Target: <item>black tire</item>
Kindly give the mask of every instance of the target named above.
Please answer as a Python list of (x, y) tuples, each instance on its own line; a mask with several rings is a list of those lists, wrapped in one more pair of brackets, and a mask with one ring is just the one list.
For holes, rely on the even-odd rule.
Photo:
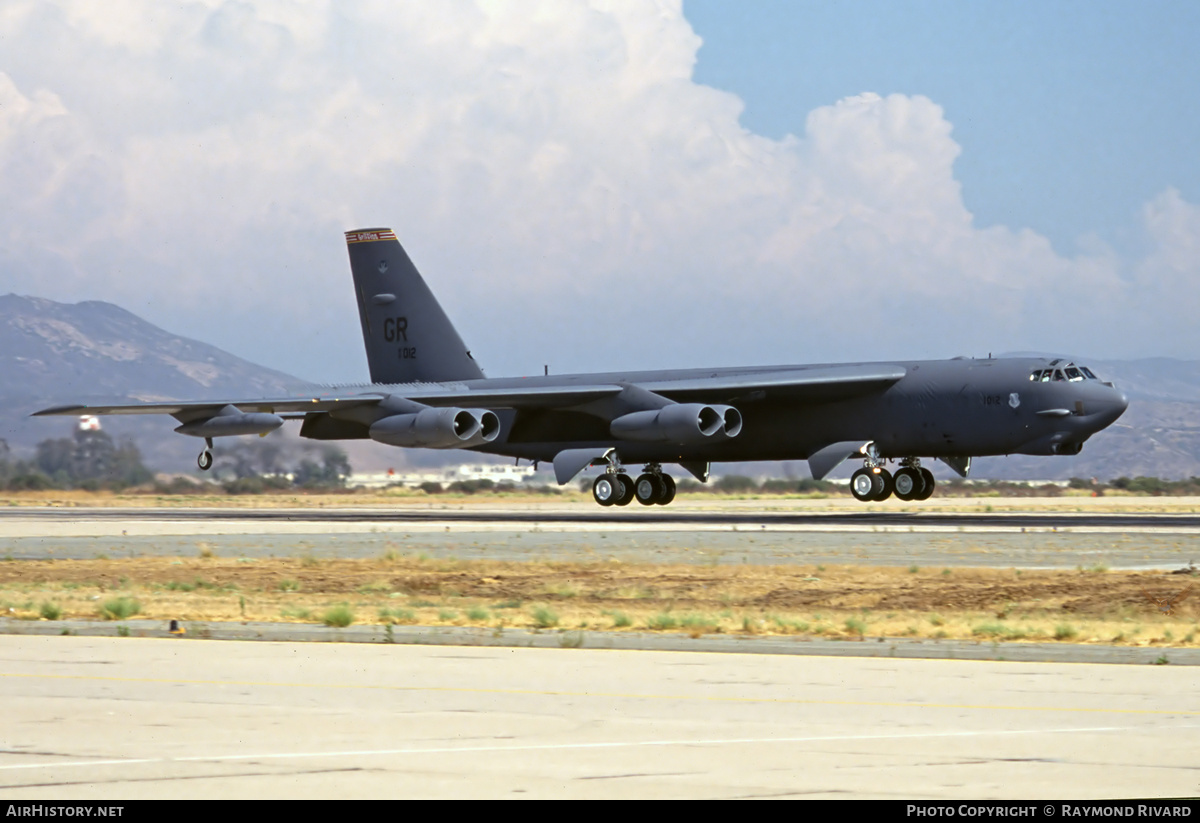
[(198, 467), (203, 471), (208, 471), (213, 466), (213, 454), (207, 449), (200, 453), (197, 460)]
[(626, 506), (630, 504), (636, 496), (635, 491), (635, 485), (633, 479), (627, 474), (618, 474), (617, 479), (622, 490), (622, 496), (616, 501), (615, 505), (620, 506)]
[(596, 502), (600, 505), (606, 507), (615, 505), (623, 488), (613, 475), (606, 474), (597, 477), (593, 484), (593, 495)]
[(659, 503), (665, 493), (665, 486), (660, 477), (650, 473), (645, 473), (638, 477), (635, 486), (636, 499), (641, 505), (648, 506)]
[(936, 486), (936, 481), (932, 473), (929, 469), (922, 467), (920, 472), (925, 482), (925, 486), (920, 496), (915, 499), (922, 500), (927, 500), (933, 493)]
[(866, 468), (862, 468), (854, 472), (850, 480), (850, 487), (854, 497), (861, 502), (868, 502), (872, 500), (876, 491), (875, 479), (872, 471)]
[(670, 475), (662, 474), (661, 479), (663, 484), (664, 490), (662, 495), (658, 501), (659, 504), (664, 506), (670, 504), (674, 499), (676, 495), (676, 483)]
[(894, 492), (897, 498), (905, 501), (918, 500), (923, 492), (926, 484), (924, 478), (919, 469), (911, 467), (905, 467), (898, 470), (893, 477)]
[(875, 493), (872, 499), (875, 502), (880, 502), (886, 500), (893, 494), (894, 488), (894, 482), (891, 473), (884, 469), (880, 469), (874, 473), (875, 481)]

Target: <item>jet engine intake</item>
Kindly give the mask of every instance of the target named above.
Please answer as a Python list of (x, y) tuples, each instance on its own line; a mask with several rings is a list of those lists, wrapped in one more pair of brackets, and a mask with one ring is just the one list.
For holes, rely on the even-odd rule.
[(210, 438), (214, 437), (258, 434), (262, 436), (281, 427), (284, 421), (280, 416), (270, 413), (245, 413), (231, 405), (227, 405), (211, 417), (187, 422), (175, 428), (178, 433), (199, 437)]
[(738, 436), (742, 427), (742, 418), (740, 412), (732, 406), (700, 404), (672, 404), (656, 410), (634, 412), (614, 419), (610, 425), (610, 433), (621, 439), (642, 442), (665, 442), (683, 444), (696, 444)]
[(415, 413), (394, 415), (378, 420), (370, 426), (369, 435), (373, 440), (393, 446), (435, 448), (466, 448), (495, 440), (499, 433), (500, 423), (498, 416), (491, 410), (451, 408), (427, 408)]

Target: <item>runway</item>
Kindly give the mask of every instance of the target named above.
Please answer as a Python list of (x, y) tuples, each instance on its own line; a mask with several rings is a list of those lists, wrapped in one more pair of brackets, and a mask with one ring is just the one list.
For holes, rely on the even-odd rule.
[(373, 508), (101, 508), (73, 507), (0, 509), (0, 558), (26, 559), (149, 556), (195, 556), (199, 551), (251, 559), (271, 556), (374, 557), (395, 551), (441, 558), (524, 560), (619, 560), (625, 562), (712, 564), (817, 564), (842, 563), (897, 566), (974, 566), (1036, 568), (1108, 567), (1115, 569), (1178, 569), (1200, 558), (1200, 516), (1194, 513), (1070, 512), (809, 511), (794, 505), (772, 510), (751, 507), (716, 510), (693, 508), (612, 511), (577, 507), (526, 506), (522, 508), (442, 507)]
[(1095, 798), (1194, 796), (1200, 789), (1200, 705), (1191, 668), (965, 661), (928, 661), (572, 649), (513, 649), (368, 645), (210, 642), (124, 638), (10, 637), (3, 640), (0, 694), (6, 708), (0, 762), (0, 798), (41, 799), (425, 797), (454, 798)]
[(997, 513), (881, 510), (869, 511), (836, 511), (710, 510), (630, 507), (620, 509), (527, 507), (519, 508), (406, 506), (390, 509), (359, 507), (335, 508), (130, 508), (24, 508), (0, 509), (0, 527), (13, 520), (204, 522), (236, 520), (248, 523), (399, 524), (418, 526), (423, 524), (532, 525), (563, 528), (609, 526), (692, 530), (718, 528), (781, 528), (819, 530), (869, 529), (1078, 530), (1200, 532), (1200, 514), (1147, 512), (1001, 512)]

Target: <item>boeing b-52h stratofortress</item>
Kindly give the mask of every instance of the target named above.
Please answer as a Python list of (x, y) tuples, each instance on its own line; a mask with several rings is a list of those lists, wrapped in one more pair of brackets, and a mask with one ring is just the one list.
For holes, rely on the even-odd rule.
[[(1059, 359), (1037, 357), (674, 370), (487, 379), (391, 230), (365, 229), (346, 234), (372, 384), (298, 398), (54, 407), (37, 415), (169, 414), (180, 422), (177, 432), (206, 439), (198, 467), (211, 468), (214, 437), (269, 433), (292, 419), (302, 420), (300, 435), (317, 440), (370, 439), (393, 446), (470, 450), (552, 463), (558, 483), (565, 484), (590, 465), (605, 467), (591, 488), (599, 505), (669, 504), (677, 486), (662, 466), (675, 463), (704, 482), (714, 461), (807, 460), (814, 478), (822, 479), (847, 458), (864, 461), (849, 483), (855, 497), (863, 501), (928, 499), (936, 482), (921, 458), (937, 458), (965, 477), (972, 457), (1009, 454), (1076, 455), (1089, 437), (1114, 422), (1128, 406), (1124, 394), (1083, 366)], [(625, 469), (630, 463), (644, 466), (635, 481)]]

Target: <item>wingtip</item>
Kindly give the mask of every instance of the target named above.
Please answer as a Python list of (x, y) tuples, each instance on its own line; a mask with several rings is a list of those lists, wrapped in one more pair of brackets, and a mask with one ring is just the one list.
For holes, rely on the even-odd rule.
[(87, 407), (78, 405), (63, 405), (51, 407), (34, 412), (29, 416), (45, 416), (64, 415), (83, 414), (87, 413)]

